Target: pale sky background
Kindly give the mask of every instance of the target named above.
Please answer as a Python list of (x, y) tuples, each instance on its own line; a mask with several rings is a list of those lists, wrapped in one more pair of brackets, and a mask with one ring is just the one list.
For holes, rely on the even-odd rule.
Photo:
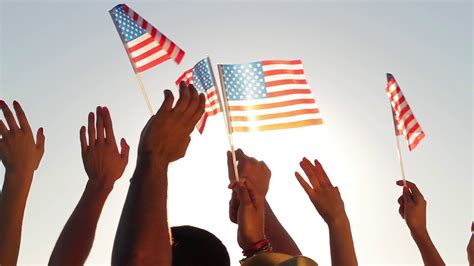
[[(327, 228), (293, 175), (302, 157), (319, 158), (334, 184), (339, 186), (350, 218), (358, 259), (361, 265), (420, 265), (422, 260), (403, 220), (399, 217), (397, 199), (402, 190), (394, 183), (400, 177), (389, 102), (384, 92), (387, 72), (394, 74), (427, 136), (411, 154), (402, 140), (407, 177), (419, 185), (428, 202), (428, 229), (442, 256), (449, 265), (467, 265), (466, 250), (474, 210), (472, 165), (473, 135), (473, 51), (472, 27), (473, 6), (471, 2), (432, 2), (428, 1), (326, 2), (160, 2), (129, 2), (130, 6), (187, 51), (181, 66), (169, 61), (143, 74), (155, 111), (161, 103), (163, 88), (171, 88), (176, 92), (174, 81), (180, 74), (206, 55), (210, 55), (213, 63), (241, 63), (267, 59), (302, 59), (308, 80), (319, 103), (325, 124), (320, 126), (255, 134), (240, 134), (235, 136), (237, 144), (253, 156), (266, 161), (273, 173), (268, 199), (276, 214), (304, 253), (322, 265), (329, 265), (330, 258)], [(88, 260), (89, 264), (109, 264), (113, 240), (135, 162), (139, 134), (149, 116), (130, 64), (108, 12), (117, 2), (1, 1), (1, 98), (10, 103), (15, 99), (23, 104), (33, 128), (45, 127), (46, 153), (33, 181), (25, 216), (19, 262), (23, 264), (46, 264), (59, 234), (83, 192), (87, 179), (80, 156), (79, 128), (86, 123), (87, 114), (100, 104), (110, 107), (117, 138), (124, 136), (132, 148), (130, 163), (108, 199), (100, 220), (93, 249)], [(225, 153), (228, 145), (222, 116), (210, 118), (202, 137), (195, 131), (186, 156), (171, 167), (169, 177), (169, 219), (171, 225), (190, 224), (204, 228), (216, 234), (228, 248), (234, 266), (238, 264), (242, 252), (236, 242), (236, 226), (228, 220), (228, 191)]]

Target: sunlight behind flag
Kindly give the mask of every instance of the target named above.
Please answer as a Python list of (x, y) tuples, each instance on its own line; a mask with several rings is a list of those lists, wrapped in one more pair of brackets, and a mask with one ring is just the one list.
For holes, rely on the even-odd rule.
[(301, 60), (265, 60), (243, 64), (228, 64), (218, 65), (220, 74), (223, 80), (223, 88), (226, 92), (229, 108), (232, 131), (237, 132), (264, 131), (293, 128), (314, 125), (319, 125), (323, 123), (318, 106), (304, 74), (304, 70)]

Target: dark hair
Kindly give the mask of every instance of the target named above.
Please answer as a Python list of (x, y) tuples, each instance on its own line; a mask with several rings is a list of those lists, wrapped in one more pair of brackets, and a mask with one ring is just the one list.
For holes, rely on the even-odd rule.
[(173, 239), (172, 248), (173, 266), (230, 266), (230, 259), (226, 248), (220, 240), (214, 235), (206, 230), (191, 226), (177, 226), (175, 227), (171, 227), (171, 234)]

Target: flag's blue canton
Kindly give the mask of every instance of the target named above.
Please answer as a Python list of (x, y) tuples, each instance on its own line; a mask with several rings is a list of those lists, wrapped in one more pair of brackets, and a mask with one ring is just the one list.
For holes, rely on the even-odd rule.
[(207, 58), (198, 62), (193, 68), (193, 82), (196, 89), (200, 92), (204, 92), (214, 86), (214, 84), (210, 68), (210, 64)]
[(229, 65), (222, 65), (222, 70), (224, 74), (224, 80), (227, 91), (227, 96), (228, 100), (249, 100), (266, 98), (267, 94), (261, 62), (255, 62), (253, 63)]
[(123, 5), (118, 5), (112, 9), (112, 13), (117, 26), (118, 26), (120, 33), (125, 42), (129, 42), (137, 38), (145, 33), (145, 32), (132, 18), (127, 15), (123, 9)]

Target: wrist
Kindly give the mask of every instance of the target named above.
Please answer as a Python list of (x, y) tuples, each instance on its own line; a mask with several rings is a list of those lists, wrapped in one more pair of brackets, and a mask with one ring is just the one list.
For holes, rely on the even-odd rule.
[(21, 171), (16, 171), (8, 170), (8, 168), (5, 172), (4, 189), (13, 189), (17, 191), (18, 192), (23, 191), (28, 192), (31, 186), (34, 171), (29, 171), (25, 170)]
[(345, 215), (339, 215), (327, 220), (327, 224), (330, 230), (337, 230), (341, 228), (350, 226), (348, 217), (344, 214)]
[(429, 239), (429, 235), (427, 230), (425, 226), (424, 228), (418, 228), (410, 229), (411, 234), (414, 240), (417, 241), (423, 241)]
[(153, 174), (160, 174), (164, 172), (167, 172), (168, 168), (170, 162), (167, 160), (162, 156), (154, 155), (150, 153), (142, 153), (138, 155), (137, 160), (136, 170), (143, 171)]
[(87, 190), (96, 194), (104, 195), (108, 195), (112, 191), (114, 186), (114, 182), (112, 182), (100, 180), (89, 179), (86, 185), (86, 190)]

